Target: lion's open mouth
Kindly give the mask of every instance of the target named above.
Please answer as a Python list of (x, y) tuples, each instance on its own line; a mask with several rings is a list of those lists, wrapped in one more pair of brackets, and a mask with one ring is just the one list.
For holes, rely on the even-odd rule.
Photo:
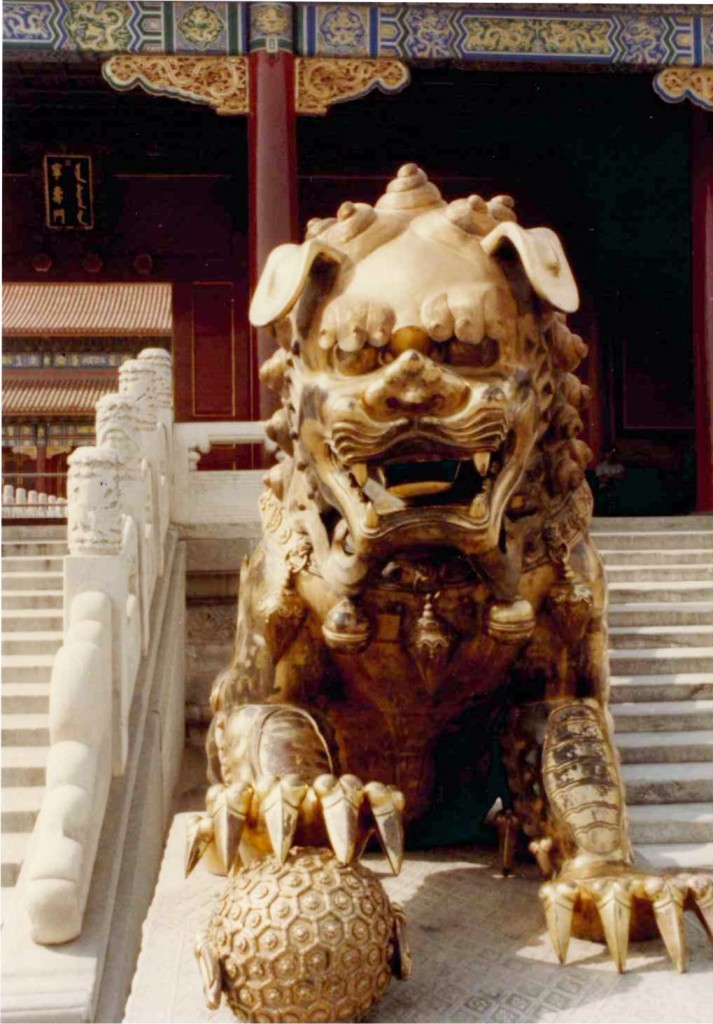
[(367, 504), (367, 520), (372, 509), (378, 517), (409, 510), (459, 507), (475, 520), (482, 520), (488, 517), (492, 489), (502, 466), (502, 452), (480, 451), (466, 458), (445, 457), (437, 453), (413, 455), (407, 459), (402, 456), (383, 459), (378, 463), (354, 463), (349, 467), (352, 482), (360, 491)]

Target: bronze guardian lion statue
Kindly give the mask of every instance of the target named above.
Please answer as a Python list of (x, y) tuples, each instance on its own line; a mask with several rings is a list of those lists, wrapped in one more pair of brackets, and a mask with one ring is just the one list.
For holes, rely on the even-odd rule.
[(304, 244), (279, 246), (270, 256), (250, 308), (252, 324), (273, 329), (279, 347), (261, 371), (281, 402), (266, 431), (280, 450), (260, 503), (265, 536), (242, 571), (233, 662), (215, 683), (208, 749), (210, 780), (206, 814), (193, 820), (189, 836), (188, 869), (204, 854), (213, 870), (226, 873), (272, 854), (284, 865), (292, 847), (331, 848), (340, 864), (356, 862), (372, 834), (376, 833), (395, 872), (402, 861), (404, 828), (424, 817), (435, 797), (437, 744), (450, 729), (473, 727), (473, 763), (499, 720), (510, 807), (495, 817), (506, 870), (521, 831), (547, 879), (539, 891), (556, 955), (564, 963), (570, 934), (605, 940), (619, 969), (624, 969), (629, 938), (660, 932), (677, 967), (684, 969), (683, 911), (694, 908), (710, 930), (713, 920), (713, 891), (704, 875), (653, 876), (632, 866), (623, 789), (609, 719), (605, 580), (600, 558), (587, 532), (593, 504), (583, 470), (591, 454), (579, 436), (588, 390), (573, 373), (587, 349), (564, 321), (578, 306), (577, 286), (558, 238), (549, 228), (522, 228), (507, 195), (485, 201), (477, 194), (447, 204), (420, 168), (403, 166), (374, 206), (345, 202), (333, 219), (310, 221)]

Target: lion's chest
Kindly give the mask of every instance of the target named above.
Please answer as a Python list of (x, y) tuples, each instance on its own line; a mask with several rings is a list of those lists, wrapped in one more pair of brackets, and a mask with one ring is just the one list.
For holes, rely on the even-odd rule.
[(387, 587), (375, 588), (362, 595), (362, 609), (370, 625), (370, 638), (367, 646), (360, 652), (332, 650), (331, 657), (338, 669), (347, 702), (375, 705), (385, 715), (424, 717), (437, 731), (449, 720), (457, 716), (469, 701), (491, 694), (507, 684), (508, 669), (517, 654), (516, 648), (494, 641), (485, 630), (485, 611), (489, 594), (486, 584), (469, 582), (437, 590), (412, 590)]

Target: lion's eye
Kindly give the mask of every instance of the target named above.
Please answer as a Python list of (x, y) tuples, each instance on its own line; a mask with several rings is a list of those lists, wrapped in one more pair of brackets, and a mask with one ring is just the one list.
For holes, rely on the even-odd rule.
[(332, 355), (334, 367), (338, 372), (348, 375), (356, 375), (368, 373), (376, 368), (379, 358), (379, 350), (367, 344), (355, 352), (346, 352), (336, 346), (332, 350)]

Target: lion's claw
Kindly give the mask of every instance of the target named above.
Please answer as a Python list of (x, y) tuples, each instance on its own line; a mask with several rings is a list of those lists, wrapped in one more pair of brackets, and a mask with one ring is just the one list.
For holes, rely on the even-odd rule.
[(713, 940), (713, 877), (706, 874), (681, 874), (670, 876), (654, 876), (632, 871), (584, 879), (564, 878), (542, 884), (540, 892), (553, 949), (561, 963), (565, 962), (576, 911), (586, 910), (587, 902), (596, 908), (607, 945), (618, 970), (624, 971), (630, 935), (638, 917), (651, 911), (672, 962), (679, 972), (686, 970), (686, 952), (684, 914), (686, 909), (694, 910)]
[(340, 863), (347, 864), (358, 859), (372, 833), (376, 832), (394, 873), (399, 873), (403, 857), (403, 795), (393, 787), (373, 781), (366, 786), (354, 775), (320, 775), (310, 785), (296, 773), (281, 776), (262, 776), (252, 785), (244, 780), (228, 786), (214, 785), (208, 792), (206, 802), (207, 814), (195, 816), (189, 824), (185, 868), (188, 875), (208, 849), (212, 850), (213, 869), (229, 873), (241, 867), (240, 846), (242, 838), (247, 840), (242, 854), (249, 859), (272, 851), (283, 864), (296, 840), (301, 845), (317, 845), (328, 842)]
[(617, 879), (613, 881), (605, 880), (592, 886), (593, 897), (603, 928), (607, 945), (618, 971), (623, 972), (627, 958), (633, 902), (632, 895), (626, 879)]
[(261, 807), (265, 822), (273, 849), (281, 864), (285, 863), (292, 845), (299, 820), (300, 808), (308, 789), (307, 784), (297, 776), (290, 775), (276, 781), (263, 798)]
[(571, 935), (573, 914), (577, 895), (576, 886), (566, 882), (546, 882), (540, 888), (539, 893), (540, 899), (543, 904), (548, 930), (555, 954), (561, 964), (565, 963)]
[(355, 776), (345, 775), (339, 779), (332, 775), (322, 775), (315, 780), (313, 787), (320, 801), (325, 825), (331, 846), (338, 860), (345, 865), (354, 859), (358, 837), (360, 809), (363, 795), (362, 783)]
[(687, 885), (682, 885), (677, 878), (665, 879), (652, 877), (644, 885), (644, 891), (651, 901), (659, 931), (672, 961), (679, 972), (685, 972), (687, 958), (685, 940), (685, 930), (683, 917), (685, 900), (687, 893)]
[(380, 841), (394, 874), (399, 874), (403, 859), (403, 834), (402, 813), (404, 806), (403, 794), (399, 791), (378, 782), (370, 782), (365, 789), (366, 795), (369, 802), (376, 826)]
[(213, 820), (214, 834), (214, 841), (221, 861), (229, 872), (240, 866), (239, 855), (239, 845), (246, 823), (253, 797), (253, 788), (248, 782), (239, 782), (226, 787), (215, 787), (216, 792), (210, 809)]
[(693, 875), (689, 882), (689, 888), (694, 900), (694, 909), (709, 937), (713, 942), (713, 880), (704, 875)]
[(209, 846), (214, 836), (213, 822), (210, 816), (206, 814), (194, 814), (188, 822), (186, 833), (186, 847), (184, 865), (184, 871), (186, 878), (190, 874)]

